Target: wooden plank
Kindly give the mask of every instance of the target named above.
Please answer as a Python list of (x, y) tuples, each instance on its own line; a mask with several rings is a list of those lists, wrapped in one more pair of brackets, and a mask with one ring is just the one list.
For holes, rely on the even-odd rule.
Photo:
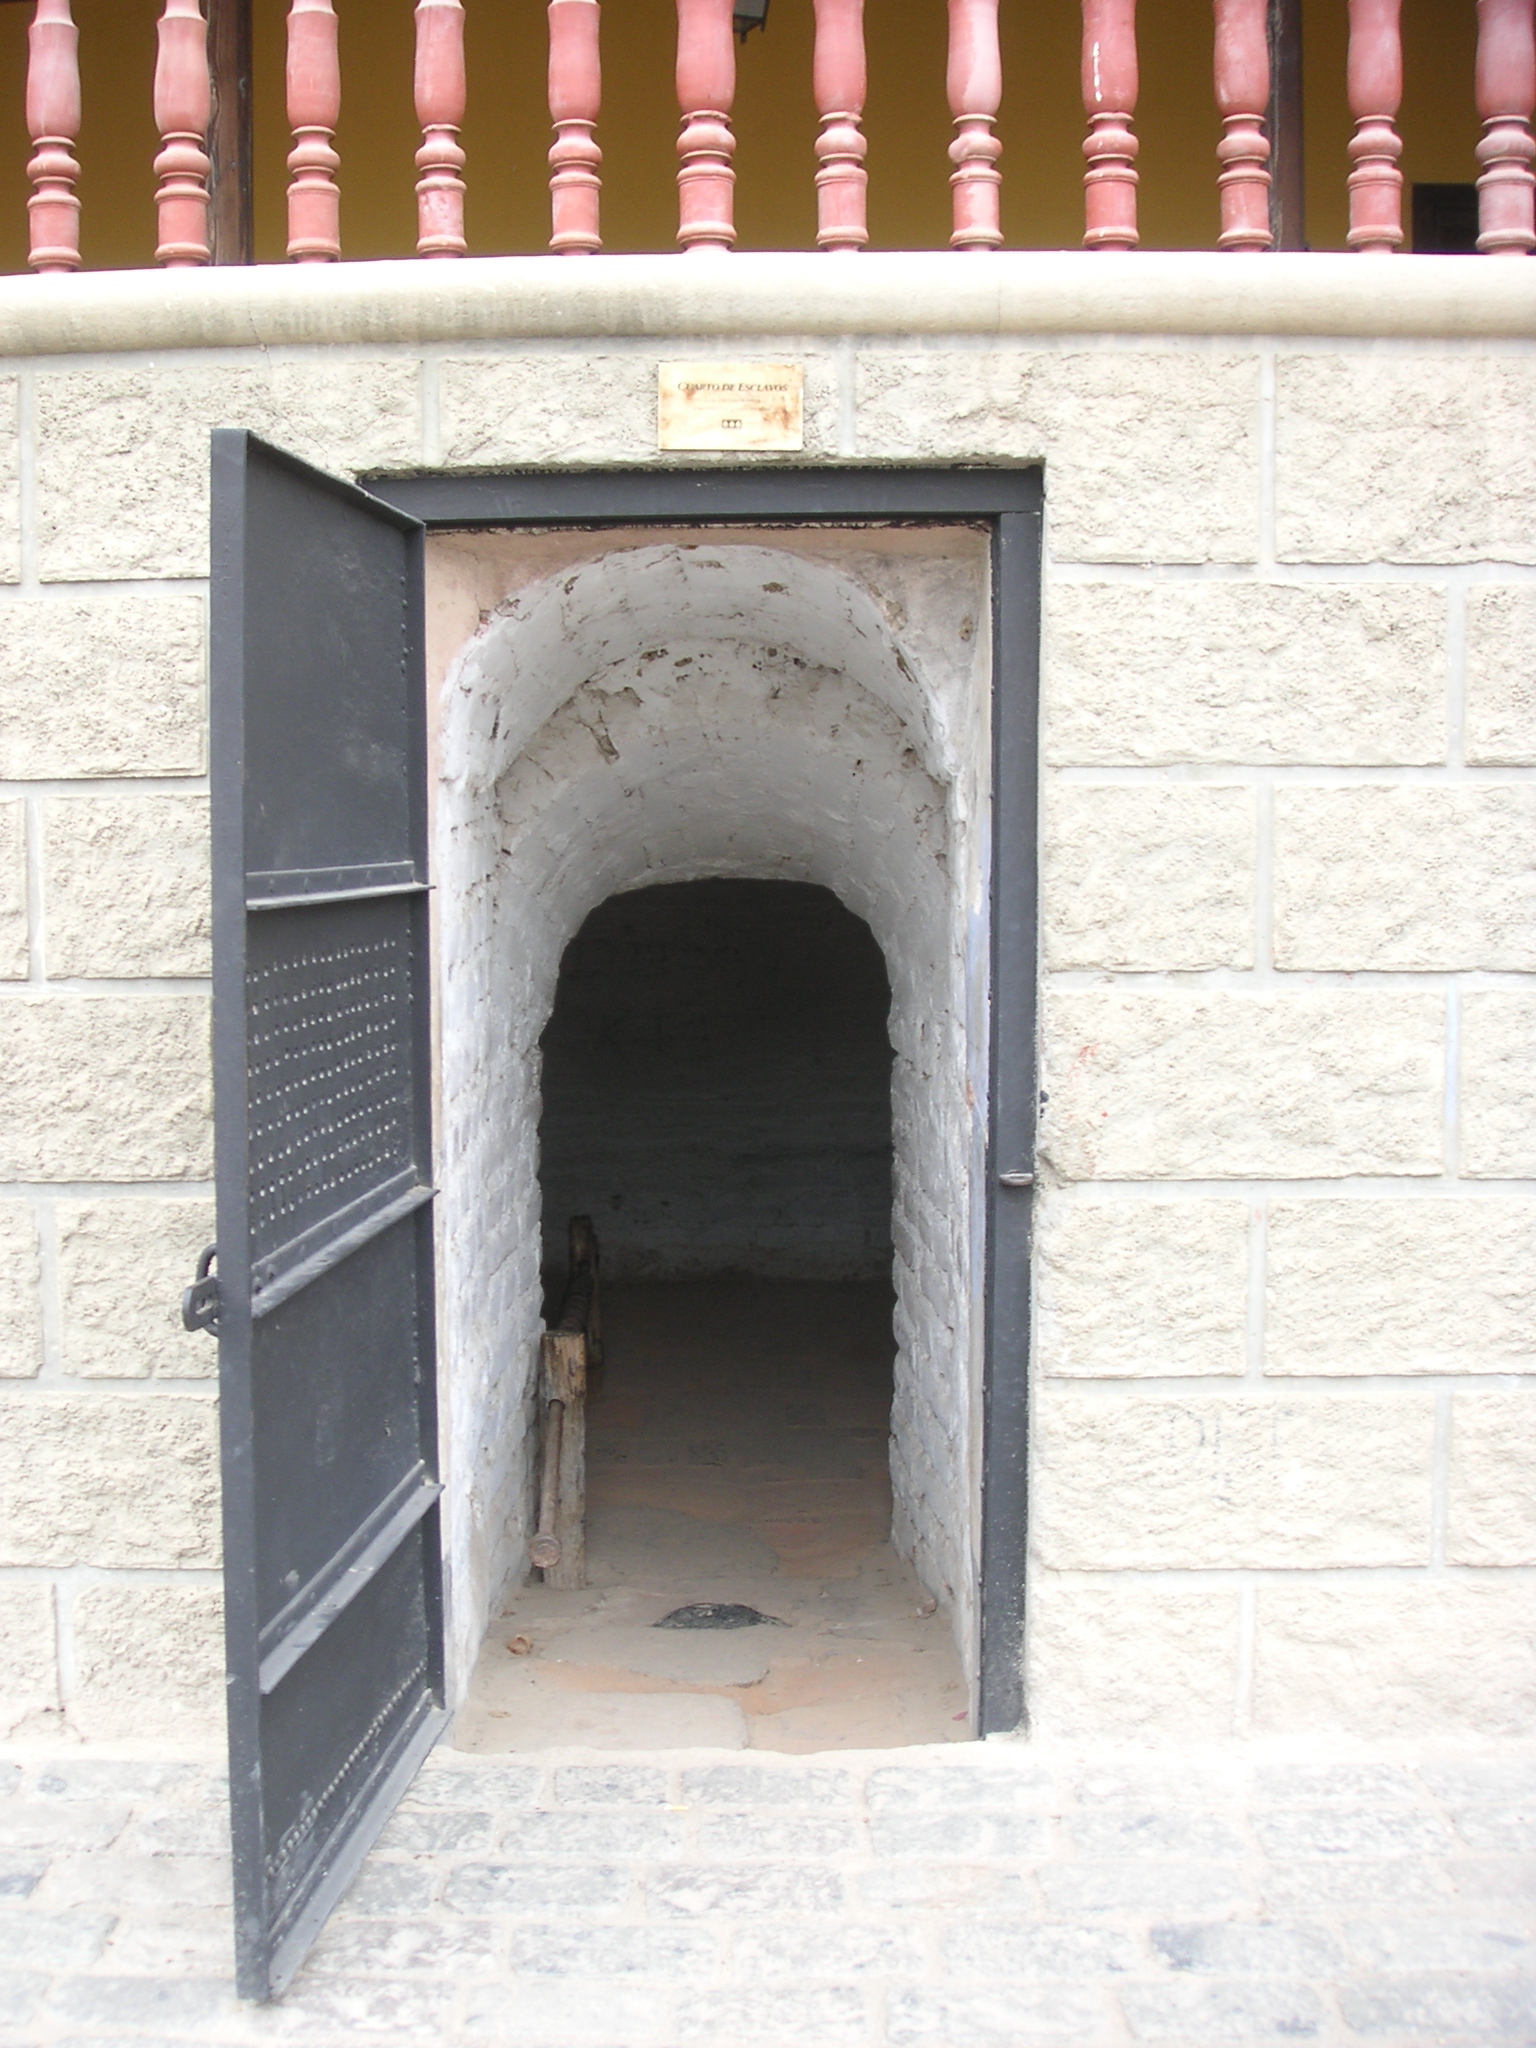
[(586, 1338), (581, 1332), (546, 1332), (541, 1343), (542, 1378), (541, 1403), (556, 1401), (564, 1403), (558, 1475), (558, 1502), (553, 1533), (560, 1546), (559, 1561), (545, 1570), (544, 1583), (558, 1590), (578, 1590), (585, 1586), (585, 1444)]
[(254, 262), (252, 138), (252, 61), (251, 0), (209, 0), (209, 60), (213, 91), (213, 114), (209, 144), (212, 202), (212, 260), (215, 265), (248, 264)]

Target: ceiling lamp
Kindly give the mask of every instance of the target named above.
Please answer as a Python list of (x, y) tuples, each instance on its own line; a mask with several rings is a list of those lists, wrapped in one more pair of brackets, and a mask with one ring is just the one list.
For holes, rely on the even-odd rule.
[(733, 11), (733, 26), (739, 39), (744, 42), (751, 29), (765, 27), (769, 4), (769, 0), (734, 0)]

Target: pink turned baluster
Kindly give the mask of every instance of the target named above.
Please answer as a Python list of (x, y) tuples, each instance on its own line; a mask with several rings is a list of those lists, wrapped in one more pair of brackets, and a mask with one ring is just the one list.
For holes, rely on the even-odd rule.
[(680, 159), (678, 240), (689, 253), (726, 252), (734, 245), (734, 139), (729, 118), (735, 90), (735, 60), (732, 25), (732, 0), (677, 0), (678, 32), (676, 87), (684, 122), (677, 146)]
[(336, 17), (331, 0), (291, 0), (287, 47), (287, 113), (295, 144), (287, 160), (291, 175), (288, 196), (288, 256), (303, 263), (339, 259), (339, 189), (334, 178), (340, 161), (332, 145), (340, 108), (340, 80)]
[(418, 0), (415, 13), (416, 37), (414, 76), (415, 108), (424, 139), (414, 158), (421, 176), (417, 180), (418, 229), (417, 254), (422, 257), (447, 258), (465, 255), (464, 216), (465, 183), (461, 175), (466, 158), (457, 140), (467, 101), (463, 42), (464, 20), (462, 0)]
[(551, 251), (566, 254), (596, 253), (601, 250), (600, 211), (602, 153), (594, 138), (601, 103), (600, 14), (599, 0), (550, 0), (548, 94), (555, 139), (549, 152), (551, 208)]
[(67, 272), (80, 268), (79, 239), (80, 203), (75, 191), (80, 169), (72, 150), (79, 131), (81, 113), (77, 30), (71, 17), (70, 0), (38, 0), (29, 32), (29, 59), (26, 90), (26, 121), (35, 150), (26, 170), (34, 190), (29, 199), (30, 265), (37, 272)]
[(1347, 246), (1361, 253), (1393, 253), (1402, 243), (1401, 208), (1402, 175), (1398, 162), (1403, 147), (1394, 125), (1402, 93), (1400, 0), (1349, 0), (1348, 98), (1357, 127), (1348, 147), (1354, 167), (1348, 177), (1350, 223)]
[(1536, 0), (1478, 0), (1477, 107), (1485, 129), (1476, 153), (1484, 169), (1478, 181), (1480, 222), (1478, 250), (1490, 254), (1521, 255), (1536, 247), (1536, 185), (1531, 168), (1536, 149), (1530, 121), (1536, 104)]
[(1085, 174), (1085, 248), (1102, 250), (1134, 250), (1138, 245), (1136, 156), (1140, 147), (1131, 125), (1139, 88), (1134, 0), (1083, 0), (1082, 93), (1090, 130), (1082, 148), (1089, 166)]
[(998, 0), (949, 0), (948, 101), (957, 132), (948, 153), (956, 168), (952, 174), (953, 222), (951, 245), (957, 249), (985, 251), (1001, 246), (1000, 211), (1001, 176), (996, 166), (1002, 148), (993, 131), (1001, 96), (1001, 63), (998, 39)]
[(1268, 0), (1215, 0), (1215, 94), (1225, 131), (1216, 151), (1222, 168), (1217, 179), (1222, 223), (1217, 245), (1224, 250), (1259, 251), (1272, 247), (1269, 211), (1271, 146), (1264, 129), (1270, 90), (1268, 39)]
[(208, 177), (212, 166), (205, 148), (212, 108), (207, 53), (207, 28), (199, 0), (167, 0), (158, 27), (158, 54), (154, 84), (154, 113), (163, 146), (153, 165), (159, 180), (157, 262), (166, 267), (192, 267), (210, 262)]
[(814, 95), (821, 126), (817, 141), (818, 246), (827, 251), (857, 252), (867, 244), (867, 174), (864, 167), (867, 144), (860, 125), (867, 85), (862, 0), (815, 0)]

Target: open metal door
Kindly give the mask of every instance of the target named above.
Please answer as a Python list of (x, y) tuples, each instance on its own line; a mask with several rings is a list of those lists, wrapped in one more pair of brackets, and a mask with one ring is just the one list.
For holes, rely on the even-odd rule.
[(238, 1987), (259, 1999), (283, 1989), (443, 1723), (441, 1595), (435, 1434), (421, 526), (413, 519), (237, 430), (213, 434), (212, 735), (218, 1285), (201, 1297), (220, 1344), (228, 1686)]

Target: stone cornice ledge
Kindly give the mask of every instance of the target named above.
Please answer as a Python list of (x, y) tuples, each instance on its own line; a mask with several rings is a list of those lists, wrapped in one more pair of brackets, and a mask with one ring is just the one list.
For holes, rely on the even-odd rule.
[(524, 257), (163, 271), (146, 270), (0, 278), (0, 355), (322, 344), (424, 344), (502, 340), (701, 337), (1102, 334), (1536, 338), (1536, 261), (1455, 257), (1362, 258), (1344, 254), (1236, 256), (1208, 252), (1117, 255), (1074, 251), (955, 254), (945, 251), (830, 257), (811, 253), (747, 254), (707, 261), (676, 256)]

